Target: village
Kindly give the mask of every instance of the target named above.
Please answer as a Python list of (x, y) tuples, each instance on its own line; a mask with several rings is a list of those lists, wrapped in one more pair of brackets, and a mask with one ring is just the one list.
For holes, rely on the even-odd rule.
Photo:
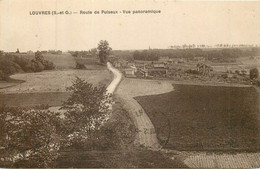
[[(249, 67), (241, 63), (236, 62), (232, 63), (214, 63), (209, 61), (205, 58), (200, 56), (191, 58), (171, 58), (167, 56), (160, 56), (157, 61), (152, 61), (138, 60), (128, 61), (111, 56), (110, 59), (114, 66), (120, 70), (124, 73), (125, 77), (130, 78), (153, 79), (161, 79), (179, 81), (206, 83), (221, 83), (241, 84), (248, 85), (252, 83), (249, 77), (250, 69)], [(254, 56), (253, 60), (259, 59)]]

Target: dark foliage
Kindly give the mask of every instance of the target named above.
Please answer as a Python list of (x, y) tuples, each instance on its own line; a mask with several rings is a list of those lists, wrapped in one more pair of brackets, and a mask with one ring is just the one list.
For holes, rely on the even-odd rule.
[(16, 167), (17, 162), (27, 161), (27, 167), (45, 167), (49, 166), (55, 158), (57, 158), (59, 149), (62, 145), (63, 136), (61, 128), (63, 128), (61, 121), (60, 114), (52, 112), (45, 110), (30, 110), (19, 108), (12, 108), (2, 107), (0, 110), (0, 136), (1, 158), (5, 160), (1, 160), (1, 167)]
[(76, 69), (86, 69), (86, 68), (85, 64), (80, 63), (76, 62)]
[(100, 59), (100, 61), (102, 64), (106, 64), (108, 59), (108, 57), (112, 49), (109, 45), (109, 43), (105, 40), (101, 40), (98, 45), (97, 50), (98, 48), (98, 55)]
[(250, 69), (250, 79), (257, 79), (259, 76), (259, 72), (257, 68), (252, 68), (254, 69)]
[[(171, 58), (187, 58), (191, 59), (195, 57), (203, 57), (213, 62), (234, 62), (236, 58), (241, 57), (258, 56), (260, 53), (260, 48), (239, 49), (238, 48), (220, 49), (213, 49), (205, 50), (197, 48), (198, 49), (158, 49), (146, 50), (136, 51), (132, 53), (128, 51), (121, 51), (119, 56), (132, 55), (133, 59), (138, 60), (157, 61), (159, 57), (163, 56), (167, 56)], [(118, 51), (114, 51), (112, 52), (116, 54), (120, 52)]]
[(54, 64), (51, 62), (47, 60), (45, 60), (41, 52), (37, 51), (35, 54), (35, 58), (31, 60), (22, 56), (15, 54), (17, 55), (11, 54), (7, 54), (9, 53), (4, 54), (3, 51), (0, 55), (0, 80), (8, 80), (9, 76), (15, 73), (24, 72), (40, 72), (44, 70), (51, 70), (55, 68)]

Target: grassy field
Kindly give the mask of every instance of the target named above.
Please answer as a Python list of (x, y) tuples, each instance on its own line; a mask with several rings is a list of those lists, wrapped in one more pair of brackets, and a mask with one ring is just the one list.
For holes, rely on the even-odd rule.
[[(6, 82), (0, 83), (0, 105), (17, 106), (30, 106), (43, 104), (47, 104), (51, 106), (60, 106), (63, 101), (67, 99), (69, 94), (66, 91), (66, 87), (71, 86), (72, 82), (77, 76), (95, 85), (107, 85), (111, 82), (113, 77), (112, 73), (107, 70), (106, 66), (99, 65), (97, 59), (75, 59), (70, 53), (64, 53), (60, 55), (48, 54), (44, 54), (45, 59), (52, 61), (56, 66), (56, 70), (50, 71), (46, 71), (35, 73), (24, 73), (16, 74), (11, 76), (12, 79), (18, 79), (14, 82)], [(75, 68), (76, 62), (80, 62), (85, 64), (87, 68), (91, 67), (91, 69), (85, 70), (76, 70)], [(35, 56), (26, 54), (18, 56), (25, 57), (31, 59)]]
[(111, 82), (112, 78), (112, 74), (107, 70), (65, 70), (61, 71), (48, 71), (36, 73), (26, 73), (13, 75), (12, 78), (24, 80), (24, 82), (12, 87), (3, 89), (0, 90), (0, 105), (17, 106), (30, 106), (43, 104), (47, 104), (51, 106), (60, 106), (63, 101), (67, 99), (69, 95), (66, 91), (66, 87), (70, 86), (76, 75), (77, 76), (95, 85), (107, 85)]
[(100, 64), (98, 58), (94, 58), (90, 57), (88, 58), (75, 58), (76, 63), (83, 64), (84, 64), (87, 70), (97, 70), (95, 69), (102, 70), (107, 68), (105, 66)]
[(55, 68), (59, 70), (61, 70), (74, 69), (76, 65), (75, 60), (71, 54), (69, 53), (64, 53), (60, 55), (56, 54), (43, 54), (43, 55), (45, 59), (50, 61), (54, 63), (55, 64)]
[(66, 87), (70, 86), (75, 78), (77, 76), (95, 85), (101, 84), (105, 84), (105, 85), (109, 84), (112, 79), (112, 74), (107, 70), (64, 70), (62, 71), (45, 71), (37, 73), (26, 73), (16, 74), (12, 76), (11, 77), (15, 79), (24, 80), (25, 82), (18, 85), (10, 88), (2, 89), (1, 91), (5, 93), (20, 93), (51, 92), (64, 92), (66, 91)]
[(205, 86), (181, 85), (174, 85), (175, 90), (169, 93), (158, 95), (137, 97), (136, 99), (143, 107), (147, 113), (155, 127), (158, 138), (163, 146), (167, 148), (181, 150), (201, 150), (224, 151), (247, 151), (251, 152), (260, 150), (260, 135), (259, 96), (254, 88), (227, 87)]

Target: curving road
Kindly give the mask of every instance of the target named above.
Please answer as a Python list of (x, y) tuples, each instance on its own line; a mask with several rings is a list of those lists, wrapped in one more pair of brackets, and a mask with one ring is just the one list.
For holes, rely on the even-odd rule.
[[(137, 79), (125, 79), (122, 81), (122, 85), (123, 86), (119, 85), (122, 79), (122, 75), (120, 71), (115, 68), (108, 61), (107, 68), (112, 72), (114, 76), (112, 81), (107, 88), (107, 93), (112, 94), (116, 93), (119, 97), (123, 104), (124, 108), (128, 111), (130, 116), (133, 120), (137, 129), (136, 134), (137, 132), (135, 143), (139, 145), (142, 145), (150, 149), (157, 150), (161, 148), (160, 144), (158, 142), (153, 124), (152, 123), (147, 115), (141, 106), (133, 97), (137, 95), (145, 95), (145, 93), (153, 94), (164, 93), (172, 90), (172, 85), (165, 83), (159, 83), (155, 81), (144, 81)], [(51, 107), (50, 110), (53, 111), (62, 111), (58, 109), (61, 107)], [(110, 104), (108, 108), (112, 109), (112, 104)], [(157, 91), (159, 87), (161, 91)], [(116, 91), (117, 87), (120, 88)]]
[(111, 63), (108, 62), (107, 64), (107, 68), (114, 74), (113, 80), (109, 85), (107, 88), (107, 93), (112, 94), (113, 94), (115, 90), (119, 84), (122, 78), (122, 76), (121, 72), (112, 66)]
[[(121, 87), (117, 93), (116, 93), (120, 98), (123, 104), (125, 109), (128, 111), (130, 116), (133, 120), (137, 129), (137, 137), (135, 141), (136, 144), (145, 146), (146, 147), (152, 149), (160, 149), (161, 146), (159, 144), (156, 135), (154, 127), (152, 123), (147, 115), (138, 102), (126, 93), (130, 92), (132, 91), (128, 88), (124, 88), (125, 93), (120, 91), (122, 91)], [(107, 66), (110, 71), (114, 73), (114, 78), (110, 85), (107, 88), (107, 93), (114, 94), (115, 90), (119, 85), (119, 84), (122, 79), (122, 75), (120, 71), (115, 68), (109, 63), (107, 63)], [(133, 86), (138, 87), (138, 84)], [(124, 84), (127, 81), (123, 81)]]

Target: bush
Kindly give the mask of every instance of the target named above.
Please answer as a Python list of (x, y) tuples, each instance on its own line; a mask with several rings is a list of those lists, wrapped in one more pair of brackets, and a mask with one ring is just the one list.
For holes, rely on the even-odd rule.
[(221, 76), (222, 78), (227, 79), (228, 77), (228, 75), (226, 74), (222, 74)]
[(32, 65), (31, 65), (33, 72), (40, 72), (44, 70), (44, 67), (42, 63), (40, 62), (39, 62), (32, 60)]
[(86, 69), (85, 65), (81, 63), (76, 63), (76, 69)]
[(196, 70), (194, 70), (188, 69), (190, 70), (186, 70), (185, 73), (193, 74), (198, 75), (200, 73)]
[(259, 72), (257, 68), (252, 68), (254, 69), (250, 69), (250, 79), (257, 79), (259, 76)]
[(0, 80), (6, 80), (5, 74), (4, 74), (2, 70), (0, 70)]
[(31, 71), (32, 70), (27, 68), (30, 66), (31, 62), (29, 59), (21, 57), (16, 56), (14, 59), (14, 62), (19, 65), (24, 72), (25, 72)]
[(44, 60), (43, 62), (44, 70), (53, 70), (55, 67), (53, 63), (47, 60)]

